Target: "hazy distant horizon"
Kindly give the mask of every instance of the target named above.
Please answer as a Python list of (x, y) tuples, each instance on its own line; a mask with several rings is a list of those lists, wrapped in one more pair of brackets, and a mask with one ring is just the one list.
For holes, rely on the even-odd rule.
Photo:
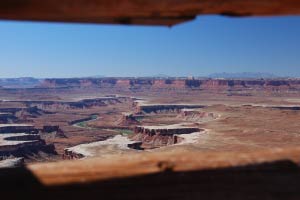
[(189, 75), (183, 76), (171, 76), (163, 74), (154, 75), (142, 76), (114, 76), (96, 75), (77, 77), (36, 77), (32, 76), (16, 77), (0, 77), (0, 79), (31, 79), (29, 78), (38, 79), (62, 79), (67, 78), (65, 79), (80, 78), (145, 78), (149, 77), (164, 78), (182, 78), (186, 77), (186, 78), (190, 77), (201, 78), (297, 78), (297, 76), (281, 76), (274, 74), (270, 73), (256, 72), (239, 72), (233, 73), (222, 72), (218, 73), (214, 73), (206, 75), (200, 76), (194, 75), (196, 76), (187, 76)]

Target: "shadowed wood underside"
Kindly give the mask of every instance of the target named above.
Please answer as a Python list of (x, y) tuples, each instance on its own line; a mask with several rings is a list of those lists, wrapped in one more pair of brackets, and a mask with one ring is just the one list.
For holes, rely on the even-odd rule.
[(0, 19), (15, 20), (43, 21), (64, 22), (102, 23), (111, 24), (130, 24), (153, 25), (163, 25), (170, 26), (193, 19), (198, 15), (217, 14), (231, 16), (258, 16), (281, 15), (295, 15), (300, 14), (300, 0), (42, 0), (0, 0)]
[(159, 154), (153, 153), (143, 155), (114, 157), (108, 160), (98, 158), (74, 161), (30, 165), (26, 168), (6, 169), (0, 169), (0, 179), (1, 195), (10, 199), (69, 199), (91, 199), (95, 197), (105, 199), (199, 199), (299, 199), (300, 183), (299, 148), (291, 149), (277, 149), (244, 153), (240, 152), (206, 153), (192, 153), (188, 155), (178, 152)]

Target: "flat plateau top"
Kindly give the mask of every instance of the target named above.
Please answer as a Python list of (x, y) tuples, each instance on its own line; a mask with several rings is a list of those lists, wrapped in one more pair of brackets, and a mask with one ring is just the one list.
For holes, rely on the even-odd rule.
[(33, 125), (25, 124), (0, 124), (0, 128), (5, 127), (33, 127)]
[(175, 0), (161, 0), (159, 1), (149, 0), (94, 0), (8, 0), (0, 0), (0, 19), (17, 20), (45, 21), (66, 22), (104, 23), (111, 24), (130, 24), (153, 25), (158, 25), (171, 26), (194, 19), (197, 15), (207, 15), (216, 14), (230, 16), (259, 16), (282, 15), (293, 15), (300, 14), (300, 1), (296, 0)]
[(191, 129), (196, 128), (198, 127), (193, 127), (183, 126), (183, 124), (172, 124), (174, 125), (169, 125), (153, 126), (136, 126), (138, 127), (146, 129), (160, 130), (165, 129)]

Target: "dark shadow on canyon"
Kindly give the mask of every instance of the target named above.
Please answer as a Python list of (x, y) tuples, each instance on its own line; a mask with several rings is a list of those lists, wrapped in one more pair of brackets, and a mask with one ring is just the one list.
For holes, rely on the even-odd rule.
[(9, 197), (9, 199), (22, 199), (26, 198), (33, 199), (82, 199), (86, 198), (109, 199), (178, 199), (278, 199), (300, 199), (300, 167), (295, 163), (288, 160), (277, 161), (277, 162), (222, 169), (187, 172), (173, 172), (169, 170), (159, 173), (127, 178), (116, 179), (85, 184), (78, 184), (56, 187), (45, 187), (38, 181), (32, 173), (24, 168), (8, 169), (4, 169), (0, 170), (0, 177), (1, 197)]

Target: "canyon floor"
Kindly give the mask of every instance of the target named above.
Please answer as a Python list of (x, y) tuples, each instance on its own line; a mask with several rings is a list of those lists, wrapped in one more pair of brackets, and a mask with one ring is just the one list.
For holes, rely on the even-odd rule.
[[(215, 80), (209, 87), (195, 88), (181, 84), (169, 84), (169, 80), (165, 80), (167, 87), (150, 88), (143, 86), (127, 87), (129, 85), (98, 87), (88, 85), (78, 86), (78, 81), (67, 80), (67, 84), (63, 86), (48, 87), (42, 86), (31, 88), (0, 88), (0, 164), (1, 186), (9, 188), (17, 183), (29, 191), (46, 186), (53, 195), (65, 194), (65, 187), (78, 192), (77, 198), (92, 191), (96, 194), (100, 191), (104, 196), (119, 199), (119, 195), (109, 192), (116, 188), (124, 198), (144, 197), (144, 192), (157, 199), (156, 193), (175, 200), (185, 194), (197, 199), (199, 194), (212, 198), (212, 187), (220, 188), (215, 197), (232, 195), (237, 199), (247, 197), (251, 198), (251, 193), (266, 197), (277, 197), (278, 191), (291, 182), (294, 186), (283, 189), (291, 195), (282, 195), (285, 199), (298, 192), (300, 153), (299, 146), (300, 140), (300, 90), (295, 86), (287, 86), (287, 81), (269, 81), (273, 86), (264, 86), (261, 80), (247, 82), (256, 86), (233, 86), (230, 80)], [(44, 198), (43, 190), (38, 190), (40, 195)], [(149, 192), (150, 188), (154, 188), (157, 193)], [(199, 183), (202, 188), (200, 193), (198, 187)], [(119, 187), (128, 189), (122, 191)], [(179, 188), (177, 192), (172, 187)], [(47, 192), (47, 198), (52, 199)], [(84, 190), (73, 189), (79, 187)], [(108, 189), (99, 190), (99, 187)], [(241, 192), (236, 192), (237, 187)]]
[[(46, 132), (40, 131), (41, 138), (48, 144), (53, 145), (57, 154), (53, 155), (38, 154), (25, 157), (25, 161), (29, 163), (35, 162), (54, 161), (65, 159), (75, 159), (89, 157), (104, 157), (108, 158), (113, 155), (179, 151), (186, 152), (193, 152), (254, 151), (266, 149), (290, 147), (297, 147), (300, 141), (299, 133), (300, 105), (300, 96), (296, 93), (288, 93), (284, 90), (252, 91), (247, 90), (247, 95), (241, 90), (220, 90), (164, 89), (158, 90), (144, 89), (134, 90), (115, 88), (111, 90), (100, 88), (73, 88), (42, 88), (20, 89), (1, 89), (1, 95), (0, 112), (12, 114), (3, 116), (3, 120), (9, 123), (25, 123), (33, 125), (36, 129), (41, 130), (46, 126), (57, 128)], [(188, 133), (183, 129), (194, 129)], [(143, 131), (136, 129), (141, 126)]]

